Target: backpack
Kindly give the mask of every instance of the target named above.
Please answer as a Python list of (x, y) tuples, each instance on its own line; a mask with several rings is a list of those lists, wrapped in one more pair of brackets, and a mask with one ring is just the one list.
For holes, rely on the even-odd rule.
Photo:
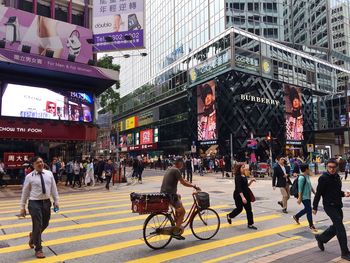
[(303, 191), (306, 183), (306, 179), (305, 176), (301, 175), (298, 175), (298, 177), (294, 180), (292, 185), (290, 189), (290, 191), (291, 195), (292, 195), (296, 198), (298, 198), (298, 186), (299, 176), (302, 176), (303, 176), (305, 180), (304, 182), (303, 189), (302, 187)]

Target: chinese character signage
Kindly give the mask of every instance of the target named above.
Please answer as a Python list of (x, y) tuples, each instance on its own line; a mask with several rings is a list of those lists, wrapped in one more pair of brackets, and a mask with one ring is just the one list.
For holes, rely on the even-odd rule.
[[(111, 51), (123, 49), (132, 49), (144, 47), (144, 0), (93, 0), (93, 27), (94, 41), (96, 45), (95, 50), (96, 52), (103, 51)], [(133, 39), (130, 41), (126, 41), (124, 37), (129, 34)], [(105, 37), (111, 37), (114, 42), (107, 43)]]
[(34, 153), (30, 152), (24, 152), (26, 153), (18, 152), (4, 152), (4, 163), (6, 168), (21, 168), (24, 163), (29, 161), (34, 157)]
[(143, 145), (148, 144), (152, 144), (153, 142), (153, 130), (151, 129), (147, 129), (149, 130), (144, 130), (140, 132), (140, 144)]
[(303, 141), (303, 123), (302, 100), (302, 95), (300, 87), (284, 84), (285, 100), (285, 113), (286, 137), (287, 143), (292, 144), (294, 142), (298, 142)]
[[(6, 40), (6, 49), (17, 51), (20, 51), (27, 46), (31, 54), (37, 54), (45, 56), (46, 51), (51, 51), (53, 58), (59, 58), (67, 60), (68, 55), (74, 55), (76, 62), (87, 63), (92, 57), (92, 47), (86, 40), (92, 38), (92, 31), (89, 29), (72, 24), (37, 15), (12, 8), (0, 6), (0, 39)], [(26, 57), (27, 60), (32, 58)], [(23, 61), (28, 63), (30, 61)]]
[(215, 104), (215, 99), (216, 81), (212, 80), (197, 86), (197, 103), (198, 125), (198, 141), (208, 141), (217, 139), (216, 113)]
[(131, 117), (127, 119), (126, 118), (125, 125), (125, 130), (131, 129), (136, 127), (137, 125), (137, 118), (138, 117), (134, 116), (132, 117)]

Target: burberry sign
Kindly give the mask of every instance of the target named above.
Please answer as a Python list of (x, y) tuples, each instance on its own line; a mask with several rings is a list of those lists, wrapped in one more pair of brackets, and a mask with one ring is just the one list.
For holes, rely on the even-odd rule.
[(281, 103), (277, 100), (272, 99), (264, 98), (259, 97), (246, 94), (241, 94), (240, 96), (240, 100), (245, 101), (255, 102), (264, 104), (271, 105), (279, 106), (280, 104)]

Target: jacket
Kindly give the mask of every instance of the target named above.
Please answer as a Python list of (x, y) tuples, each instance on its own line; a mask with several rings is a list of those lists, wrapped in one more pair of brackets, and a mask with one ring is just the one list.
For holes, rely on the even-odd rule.
[(343, 191), (341, 190), (342, 186), (342, 183), (339, 174), (332, 175), (325, 171), (319, 179), (313, 203), (313, 210), (317, 210), (321, 195), (322, 197), (324, 206), (330, 206), (342, 208), (343, 206), (342, 199), (345, 195)]
[(250, 198), (248, 182), (248, 180), (245, 176), (237, 175), (235, 177), (235, 185), (234, 198), (240, 198), (240, 193), (243, 193), (244, 196), (247, 201), (251, 201)]
[(285, 178), (284, 175), (285, 175), (282, 169), (278, 163), (273, 169), (273, 174), (272, 183), (273, 187), (286, 187), (287, 183), (291, 184), (289, 177)]

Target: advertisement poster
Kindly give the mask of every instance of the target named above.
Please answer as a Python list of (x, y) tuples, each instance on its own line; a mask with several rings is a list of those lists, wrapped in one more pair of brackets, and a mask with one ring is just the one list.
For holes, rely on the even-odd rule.
[(217, 139), (216, 112), (215, 105), (215, 101), (216, 81), (212, 80), (197, 86), (197, 98), (198, 130), (198, 141), (202, 141), (215, 140)]
[(127, 136), (125, 135), (120, 135), (119, 138), (119, 147), (126, 147), (127, 145)]
[(286, 137), (287, 143), (290, 142), (301, 141), (304, 139), (303, 134), (303, 123), (302, 100), (302, 95), (300, 87), (289, 85), (284, 84), (285, 98), (285, 113)]
[(131, 146), (134, 145), (134, 137), (132, 133), (130, 133), (126, 135), (126, 140), (127, 146)]
[(87, 122), (93, 122), (93, 111), (94, 103), (92, 97), (85, 93), (62, 91), (59, 92), (44, 88), (12, 84), (8, 83), (4, 88), (3, 91), (1, 107), (1, 115), (3, 116), (29, 118), (45, 119)]
[(29, 162), (34, 157), (34, 153), (32, 152), (4, 152), (4, 160), (5, 168), (21, 168), (25, 162)]
[(152, 144), (153, 142), (153, 130), (151, 129), (146, 129), (148, 130), (144, 130), (140, 132), (140, 143), (141, 145), (148, 144)]
[[(123, 49), (129, 49), (144, 48), (144, 0), (100, 0), (98, 1), (93, 1), (93, 27), (94, 41), (97, 45), (95, 49), (96, 52), (103, 51), (113, 51)], [(106, 43), (105, 37), (112, 37), (113, 41), (112, 43)], [(125, 35), (129, 35), (132, 37), (132, 41), (126, 41), (124, 38)]]
[(92, 39), (92, 34), (91, 30), (86, 28), (60, 21), (26, 12), (12, 8), (4, 7), (0, 7), (0, 39), (6, 40), (6, 49), (21, 51), (23, 46), (30, 46), (30, 53), (34, 54), (45, 55), (47, 51), (53, 52), (53, 57), (67, 60), (69, 54), (74, 55), (76, 62), (87, 63), (92, 57), (92, 49), (91, 45), (87, 43), (87, 39)]

